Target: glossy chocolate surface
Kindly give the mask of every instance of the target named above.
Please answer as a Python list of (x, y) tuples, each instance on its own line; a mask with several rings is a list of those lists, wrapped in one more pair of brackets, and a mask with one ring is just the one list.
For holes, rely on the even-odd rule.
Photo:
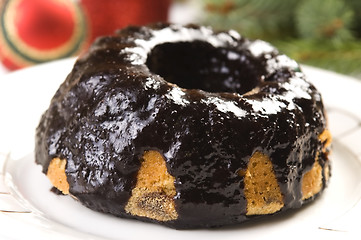
[[(265, 42), (244, 39), (234, 32), (214, 32), (208, 28), (191, 25), (185, 26), (160, 24), (147, 27), (130, 27), (117, 32), (115, 36), (99, 38), (89, 51), (77, 61), (72, 71), (54, 96), (37, 129), (36, 140), (36, 159), (46, 173), (51, 158), (59, 157), (67, 160), (66, 172), (70, 186), (70, 193), (75, 196), (85, 205), (93, 209), (124, 217), (138, 218), (125, 213), (124, 208), (136, 183), (136, 176), (144, 150), (157, 150), (165, 157), (168, 171), (175, 179), (176, 194), (175, 203), (179, 217), (176, 221), (163, 222), (168, 226), (179, 228), (212, 227), (237, 223), (246, 220), (246, 199), (243, 192), (243, 179), (238, 172), (247, 168), (247, 163), (254, 152), (259, 151), (269, 156), (284, 198), (285, 205), (281, 211), (291, 208), (299, 208), (303, 203), (301, 189), (301, 176), (312, 167), (318, 154), (321, 167), (327, 159), (321, 151), (323, 146), (318, 137), (327, 126), (320, 94), (305, 79), (297, 64)], [(153, 221), (141, 217), (145, 221)]]

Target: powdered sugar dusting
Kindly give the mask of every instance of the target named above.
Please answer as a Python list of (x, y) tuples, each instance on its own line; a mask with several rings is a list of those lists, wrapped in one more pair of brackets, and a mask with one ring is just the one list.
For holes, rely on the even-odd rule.
[(179, 105), (185, 106), (190, 103), (187, 99), (184, 98), (185, 94), (185, 92), (180, 89), (181, 88), (175, 86), (166, 94), (165, 95), (167, 98), (171, 100), (175, 103)]
[(263, 99), (261, 100), (247, 100), (249, 101), (247, 102), (251, 104), (254, 111), (260, 113), (269, 115), (270, 114), (276, 114), (286, 107), (286, 104), (282, 102), (277, 101), (270, 99)]
[(268, 98), (261, 99), (257, 100), (250, 100), (252, 99), (245, 100), (250, 104), (251, 104), (254, 111), (264, 114), (276, 114), (282, 110), (282, 109), (286, 109), (290, 111), (295, 109), (296, 107), (294, 100), (297, 99), (312, 99), (312, 91), (308, 82), (304, 80), (304, 74), (300, 72), (296, 72), (294, 77), (292, 77), (286, 82), (282, 83), (282, 87), (286, 90), (282, 95), (268, 96)]
[[(129, 57), (133, 64), (144, 64), (150, 51), (158, 44), (177, 42), (205, 41), (216, 47), (232, 46), (239, 44), (238, 40), (242, 37), (234, 31), (214, 33), (211, 28), (204, 27), (196, 28), (184, 28), (181, 26), (173, 25), (172, 27), (155, 30), (150, 30), (151, 35), (150, 39), (134, 39), (136, 46), (124, 49), (127, 53), (131, 53)], [(281, 95), (271, 95), (261, 99), (249, 99), (245, 98), (245, 101), (251, 105), (254, 112), (265, 114), (277, 114), (283, 109), (292, 110), (296, 108), (294, 100), (296, 98), (312, 99), (312, 93), (310, 89), (310, 84), (305, 81), (303, 73), (297, 72), (288, 81), (281, 83), (281, 87), (287, 90)], [(266, 42), (259, 39), (254, 41), (249, 41), (245, 43), (247, 48), (253, 56), (257, 58), (263, 56), (265, 57), (266, 65), (266, 72), (271, 73), (283, 68), (291, 69), (293, 71), (299, 68), (297, 62), (284, 55), (278, 55), (277, 48)], [(249, 113), (238, 106), (234, 101), (212, 96), (206, 99), (201, 100), (201, 102), (214, 105), (219, 112), (226, 113), (231, 113), (238, 118), (243, 118)], [(186, 98), (186, 93), (183, 89), (174, 85), (164, 96), (178, 105), (185, 106), (191, 102)], [(144, 85), (146, 89), (159, 89), (161, 83), (151, 78), (147, 78)], [(231, 60), (239, 59), (239, 55), (231, 51), (227, 53), (227, 58)], [(221, 68), (221, 72), (227, 74), (229, 69)]]
[(228, 45), (235, 45), (237, 44), (235, 40), (237, 40), (241, 37), (233, 32), (226, 33), (222, 32), (217, 34), (214, 33), (211, 28), (205, 27), (203, 26), (198, 29), (186, 28), (188, 29), (176, 25), (174, 25), (170, 28), (165, 28), (151, 32), (153, 36), (149, 39), (134, 39), (136, 46), (123, 49), (122, 51), (127, 53), (131, 53), (129, 60), (134, 64), (145, 64), (148, 53), (157, 45), (165, 43), (176, 42), (182, 41), (183, 42), (189, 42), (197, 40), (201, 41), (205, 41), (211, 44), (215, 47), (220, 47)]
[(229, 112), (233, 113), (236, 117), (241, 118), (245, 117), (247, 113), (246, 111), (242, 109), (237, 106), (236, 105), (234, 101), (229, 101), (221, 99), (217, 97), (210, 97), (205, 100), (203, 99), (200, 101), (207, 104), (211, 104), (215, 105), (218, 110), (224, 113), (228, 113)]
[(269, 98), (257, 100), (247, 100), (248, 103), (251, 104), (253, 111), (263, 114), (268, 115), (272, 114), (276, 114), (282, 111), (282, 109), (292, 110), (295, 109), (295, 105), (292, 100), (287, 98), (288, 97), (280, 96), (275, 96)]
[(235, 60), (240, 59), (240, 55), (234, 52), (229, 51), (227, 54), (227, 58), (230, 60)]
[(291, 59), (285, 55), (279, 55), (274, 58), (269, 59), (267, 62), (266, 66), (266, 70), (271, 73), (277, 70), (278, 69), (285, 68), (296, 69), (299, 67), (296, 61), (295, 61)]
[(284, 83), (284, 88), (289, 91), (287, 91), (285, 95), (288, 99), (298, 98), (311, 99), (310, 86), (310, 84), (303, 79), (304, 75), (303, 73), (297, 72), (296, 71), (296, 76), (289, 79), (289, 82)]
[(256, 57), (260, 57), (262, 55), (269, 54), (273, 52), (277, 52), (276, 48), (274, 47), (270, 44), (264, 41), (260, 40), (256, 40), (250, 43), (248, 47), (248, 48), (252, 55)]
[(160, 88), (160, 82), (150, 77), (148, 77), (145, 82), (145, 84), (144, 82), (145, 88), (146, 90), (151, 89), (152, 89), (156, 90)]
[(127, 47), (121, 50), (121, 54), (123, 54), (124, 53), (128, 55), (127, 60), (131, 61), (133, 65), (140, 65), (145, 63), (147, 57), (147, 53), (145, 52), (144, 52), (143, 48), (139, 47)]
[(228, 34), (234, 38), (238, 40), (241, 39), (241, 35), (236, 31), (231, 29), (231, 30), (228, 31)]

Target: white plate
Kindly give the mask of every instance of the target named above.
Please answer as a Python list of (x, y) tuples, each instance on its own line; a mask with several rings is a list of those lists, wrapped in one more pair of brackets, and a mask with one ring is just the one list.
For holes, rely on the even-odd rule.
[(47, 179), (41, 172), (41, 168), (35, 165), (32, 152), (34, 144), (34, 130), (43, 111), (48, 107), (49, 101), (62, 81), (71, 70), (74, 59), (66, 59), (11, 73), (0, 80), (0, 163), (4, 165), (1, 171), (3, 178), (0, 187), (0, 192), (7, 192), (0, 195), (0, 209), (18, 212), (0, 213), (0, 239), (27, 239), (31, 238), (44, 239), (143, 239), (151, 240), (187, 239), (197, 239), (201, 240), (250, 238), (255, 239), (275, 237), (282, 238), (291, 236), (295, 239), (311, 237), (326, 237), (334, 239), (349, 239), (359, 237), (361, 226), (359, 219), (361, 212), (361, 140), (361, 109), (359, 105), (361, 101), (361, 81), (319, 69), (304, 66), (304, 71), (321, 92), (328, 110), (331, 130), (334, 136), (332, 176), (329, 186), (317, 200), (298, 210), (294, 210), (275, 216), (258, 220), (234, 227), (206, 230), (187, 230), (179, 231), (156, 225), (130, 220), (121, 219), (89, 210), (69, 197), (56, 195), (50, 192), (50, 184)]

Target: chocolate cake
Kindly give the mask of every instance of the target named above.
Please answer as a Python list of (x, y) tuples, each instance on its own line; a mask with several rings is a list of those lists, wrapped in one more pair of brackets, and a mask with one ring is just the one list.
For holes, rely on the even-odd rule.
[(176, 229), (217, 227), (243, 222), (257, 216), (270, 215), (301, 206), (317, 197), (326, 186), (331, 171), (328, 156), (331, 140), (321, 96), (314, 86), (308, 81), (295, 61), (280, 53), (272, 45), (260, 40), (248, 40), (234, 31), (215, 31), (206, 26), (166, 24), (160, 24), (145, 26), (133, 26), (117, 31), (115, 35), (98, 38), (88, 52), (78, 59), (73, 69), (52, 99), (49, 107), (42, 117), (36, 132), (36, 162), (40, 164), (54, 186), (65, 194), (71, 195), (89, 208), (121, 217), (159, 223)]

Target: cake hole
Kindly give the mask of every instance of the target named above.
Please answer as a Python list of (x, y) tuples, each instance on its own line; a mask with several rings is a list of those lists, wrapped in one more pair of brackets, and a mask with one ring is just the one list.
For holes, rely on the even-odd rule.
[(175, 84), (182, 88), (189, 89), (200, 89), (209, 92), (235, 92), (241, 94), (248, 92), (257, 86), (261, 80), (265, 70), (261, 63), (250, 54), (249, 51), (242, 49), (235, 50), (235, 49), (216, 47), (204, 41), (194, 41), (192, 42), (184, 42), (166, 43), (155, 46), (149, 54), (146, 63), (151, 72), (155, 73), (163, 77), (167, 81)]

